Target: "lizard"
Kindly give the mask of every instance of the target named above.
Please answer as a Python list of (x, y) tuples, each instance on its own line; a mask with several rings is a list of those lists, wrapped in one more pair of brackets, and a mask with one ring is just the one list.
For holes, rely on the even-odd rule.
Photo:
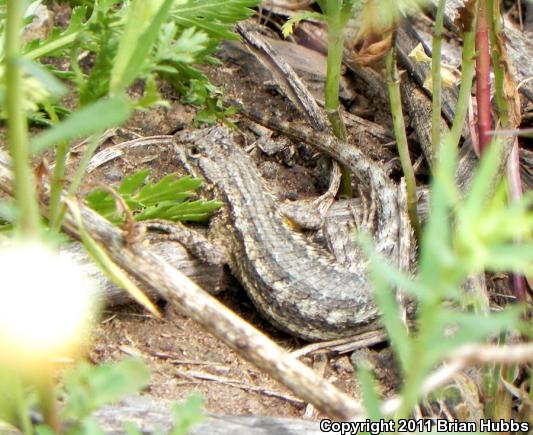
[[(203, 178), (213, 187), (215, 195), (225, 203), (222, 222), (217, 226), (228, 252), (230, 269), (243, 285), (258, 311), (275, 326), (295, 336), (312, 341), (340, 338), (379, 328), (379, 311), (374, 300), (372, 286), (369, 280), (367, 258), (360, 258), (358, 264), (349, 269), (335, 262), (334, 257), (306, 241), (300, 233), (294, 231), (285, 221), (252, 160), (236, 142), (227, 127), (216, 126), (207, 129), (182, 131), (175, 134), (175, 155), (187, 168)], [(376, 245), (396, 265), (405, 253), (401, 248), (401, 223), (397, 188), (387, 177), (383, 168), (370, 160), (357, 148), (329, 152), (344, 163), (348, 163), (355, 174), (365, 174), (375, 192), (377, 226), (375, 238)], [(408, 230), (407, 238), (409, 243), (412, 235)]]

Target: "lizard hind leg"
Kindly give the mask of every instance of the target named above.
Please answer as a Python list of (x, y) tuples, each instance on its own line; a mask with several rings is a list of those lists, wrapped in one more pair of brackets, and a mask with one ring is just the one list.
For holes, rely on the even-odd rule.
[(295, 226), (303, 229), (318, 230), (324, 225), (326, 217), (330, 208), (334, 201), (340, 185), (341, 177), (341, 172), (339, 164), (332, 160), (331, 165), (330, 180), (328, 189), (324, 194), (310, 200), (307, 199), (288, 202), (283, 202), (280, 206), (282, 214)]
[(220, 266), (227, 264), (228, 255), (220, 244), (212, 241), (202, 233), (177, 222), (153, 219), (149, 220), (143, 222), (144, 227), (150, 230), (154, 230), (158, 232), (163, 233), (160, 238), (175, 241), (183, 245), (193, 255), (209, 265)]

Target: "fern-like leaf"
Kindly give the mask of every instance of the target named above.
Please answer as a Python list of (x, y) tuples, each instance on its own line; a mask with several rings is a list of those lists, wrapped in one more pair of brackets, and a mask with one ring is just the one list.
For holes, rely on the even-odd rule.
[[(116, 190), (124, 200), (137, 221), (152, 219), (161, 219), (173, 221), (190, 221), (199, 222), (206, 221), (222, 204), (218, 201), (208, 201), (202, 200), (186, 201), (195, 194), (197, 190), (201, 185), (203, 180), (187, 177), (177, 178), (175, 174), (168, 174), (158, 181), (154, 183), (146, 181), (149, 175), (150, 171), (146, 169), (135, 173), (125, 178)], [(115, 198), (108, 192), (97, 188), (86, 196), (86, 200), (89, 206), (109, 220), (116, 223), (123, 220), (116, 212)]]
[(231, 29), (234, 23), (247, 18), (255, 12), (251, 8), (257, 6), (258, 0), (227, 0), (222, 3), (218, 0), (190, 0), (184, 4), (179, 4), (174, 7), (172, 11), (172, 15), (175, 21), (181, 26), (186, 28), (191, 27), (195, 27), (202, 30), (209, 35), (217, 39), (231, 39), (235, 40), (239, 38)]

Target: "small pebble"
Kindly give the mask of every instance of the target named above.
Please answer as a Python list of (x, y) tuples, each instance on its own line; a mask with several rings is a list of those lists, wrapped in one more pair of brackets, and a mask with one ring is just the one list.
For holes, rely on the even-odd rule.
[(341, 373), (346, 373), (350, 374), (354, 372), (354, 369), (352, 364), (348, 356), (343, 356), (339, 358), (333, 363), (333, 366), (338, 373), (343, 374)]
[(257, 147), (264, 153), (269, 156), (272, 156), (284, 150), (287, 146), (287, 138), (281, 138), (275, 140), (271, 138), (263, 136), (258, 139), (256, 143)]
[(285, 194), (285, 199), (292, 201), (294, 201), (298, 199), (298, 192), (294, 190), (288, 190)]
[(122, 180), (123, 176), (122, 172), (118, 169), (115, 167), (113, 167), (106, 171), (104, 175), (107, 181), (112, 182), (116, 182)]
[(261, 163), (259, 167), (259, 169), (263, 177), (267, 179), (272, 180), (277, 178), (279, 173), (279, 167), (276, 163), (268, 161), (264, 161), (266, 162)]

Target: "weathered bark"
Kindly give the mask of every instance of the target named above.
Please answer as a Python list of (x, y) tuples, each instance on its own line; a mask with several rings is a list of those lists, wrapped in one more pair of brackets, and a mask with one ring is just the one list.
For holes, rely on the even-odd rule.
[[(284, 434), (307, 435), (321, 434), (318, 422), (292, 419), (286, 419), (258, 416), (235, 416), (213, 415), (208, 414), (207, 419), (203, 422), (192, 427), (189, 433), (193, 435), (207, 434), (220, 435), (232, 435), (236, 433), (255, 435), (280, 435)], [(173, 425), (173, 418), (170, 408), (171, 402), (156, 400), (139, 396), (129, 398), (116, 406), (108, 406), (96, 412), (95, 418), (107, 434), (124, 434), (123, 423), (128, 421), (133, 422), (145, 432), (150, 433), (159, 428), (165, 433), (169, 433)]]
[[(170, 433), (174, 425), (172, 407), (174, 402), (152, 398), (145, 396), (132, 396), (122, 400), (119, 404), (105, 406), (97, 410), (92, 416), (103, 431), (109, 435), (125, 435), (124, 424), (131, 423), (146, 434), (151, 434), (157, 430), (161, 433)], [(324, 433), (320, 431), (318, 422), (293, 419), (276, 418), (264, 416), (232, 416), (211, 414), (207, 413), (205, 420), (193, 426), (188, 433), (192, 435), (210, 434), (215, 435), (232, 435), (238, 433), (249, 435), (319, 435)], [(21, 435), (21, 432), (0, 426), (0, 432), (4, 435)]]
[[(216, 294), (224, 289), (225, 279), (224, 271), (222, 265), (209, 265), (195, 258), (182, 246), (178, 243), (170, 241), (156, 241), (149, 244), (152, 251), (204, 289), (211, 294)], [(66, 255), (76, 260), (82, 267), (85, 273), (95, 282), (97, 289), (96, 299), (106, 305), (114, 306), (134, 302), (130, 295), (110, 281), (108, 277), (101, 272), (97, 265), (93, 262), (79, 242), (73, 242), (61, 247), (61, 255)], [(149, 287), (143, 286), (143, 290), (151, 300), (159, 298), (158, 293)]]

